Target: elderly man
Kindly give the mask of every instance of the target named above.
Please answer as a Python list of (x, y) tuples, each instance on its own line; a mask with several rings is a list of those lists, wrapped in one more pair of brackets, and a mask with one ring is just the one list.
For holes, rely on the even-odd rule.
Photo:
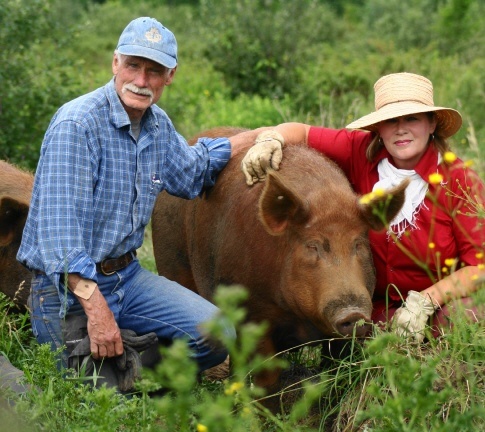
[[(201, 332), (199, 325), (213, 317), (217, 311), (216, 307), (193, 292), (171, 281), (143, 269), (136, 258), (136, 249), (142, 245), (145, 228), (150, 219), (156, 197), (162, 191), (188, 199), (196, 198), (206, 188), (214, 184), (217, 175), (227, 163), (234, 147), (255, 138), (256, 132), (247, 132), (231, 138), (201, 139), (195, 146), (189, 146), (183, 137), (178, 134), (166, 113), (157, 104), (165, 87), (172, 83), (177, 67), (177, 44), (173, 33), (153, 18), (143, 17), (132, 21), (121, 34), (112, 62), (113, 79), (103, 87), (67, 103), (56, 112), (46, 132), (37, 169), (30, 210), (17, 259), (34, 273), (31, 288), (31, 318), (33, 331), (39, 343), (49, 343), (54, 351), (63, 345), (62, 321), (71, 316), (86, 316), (90, 350), (94, 359), (120, 357), (124, 349), (120, 329), (129, 329), (140, 335), (154, 332), (160, 342), (186, 338), (201, 371), (219, 364), (228, 356), (224, 348), (213, 346)], [(227, 327), (227, 333), (234, 336), (234, 328)]]

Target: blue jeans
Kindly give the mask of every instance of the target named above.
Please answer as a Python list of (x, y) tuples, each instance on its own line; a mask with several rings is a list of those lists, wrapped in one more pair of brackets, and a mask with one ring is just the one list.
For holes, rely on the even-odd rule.
[[(213, 318), (218, 311), (214, 305), (197, 294), (168, 279), (154, 274), (142, 268), (136, 259), (125, 268), (109, 276), (98, 274), (98, 286), (105, 298), (120, 328), (133, 330), (140, 335), (155, 332), (162, 344), (181, 338), (186, 339), (201, 372), (226, 360), (227, 352), (221, 345), (215, 346), (199, 331), (199, 325)], [(37, 275), (32, 279), (31, 302), (31, 320), (33, 333), (39, 343), (49, 343), (53, 351), (64, 345), (62, 334), (62, 321), (66, 314), (84, 314), (82, 307), (72, 294), (68, 294), (67, 301), (63, 301), (56, 288), (46, 275)], [(229, 337), (237, 337), (233, 326), (228, 326), (226, 332)], [(65, 368), (67, 364), (67, 356), (65, 352), (61, 360)]]

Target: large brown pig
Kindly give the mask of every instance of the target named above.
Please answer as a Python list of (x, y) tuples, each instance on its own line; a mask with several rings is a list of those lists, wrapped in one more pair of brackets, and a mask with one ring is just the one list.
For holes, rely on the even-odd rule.
[(28, 172), (21, 170), (6, 162), (0, 160), (0, 291), (12, 299), (21, 310), (25, 308), (30, 287), (31, 273), (16, 260), (16, 256), (20, 243), (29, 207), (33, 185), (33, 175)]
[[(370, 322), (375, 275), (367, 238), (367, 230), (384, 228), (381, 217), (373, 213), (371, 205), (362, 205), (341, 170), (324, 156), (305, 146), (286, 146), (280, 171), (270, 171), (265, 181), (248, 188), (240, 168), (241, 160), (247, 148), (235, 154), (218, 178), (215, 186), (201, 197), (191, 201), (175, 198), (163, 192), (157, 200), (152, 219), (154, 252), (158, 272), (211, 300), (217, 285), (241, 284), (250, 291), (247, 303), (248, 320), (269, 323), (269, 329), (258, 350), (266, 356), (329, 336), (357, 334), (361, 336), (368, 331), (368, 326), (355, 326), (360, 320)], [(390, 221), (399, 210), (404, 200), (404, 186), (381, 198), (381, 203), (389, 199), (386, 218)], [(255, 377), (258, 384), (270, 389), (277, 383), (278, 375), (276, 371)], [(226, 136), (238, 131), (222, 129), (205, 132), (199, 136)]]

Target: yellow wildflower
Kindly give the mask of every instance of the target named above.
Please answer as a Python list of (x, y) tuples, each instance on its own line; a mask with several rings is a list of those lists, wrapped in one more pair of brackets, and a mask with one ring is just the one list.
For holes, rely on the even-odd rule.
[(429, 183), (434, 184), (439, 184), (443, 181), (443, 177), (441, 174), (437, 173), (434, 173), (429, 175)]
[(375, 197), (375, 196), (374, 192), (369, 192), (371, 193), (366, 194), (361, 197), (360, 196), (359, 202), (360, 204), (365, 205), (369, 204)]
[(451, 267), (455, 264), (455, 259), (453, 258), (446, 258), (444, 262), (446, 266)]
[(225, 394), (227, 395), (231, 395), (237, 392), (244, 387), (244, 383), (240, 382), (235, 382), (231, 384), (229, 388), (225, 390)]
[(457, 158), (457, 157), (454, 152), (448, 151), (444, 153), (443, 158), (446, 163), (450, 164), (454, 162)]
[(380, 197), (384, 196), (385, 192), (385, 190), (381, 188), (377, 188), (372, 191), (372, 193), (373, 193), (375, 197)]
[(204, 425), (199, 423), (198, 425), (197, 423), (197, 432), (208, 432), (208, 428)]

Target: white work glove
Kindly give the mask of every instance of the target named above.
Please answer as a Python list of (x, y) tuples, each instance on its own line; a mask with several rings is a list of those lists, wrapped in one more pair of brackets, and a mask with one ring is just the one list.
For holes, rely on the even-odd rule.
[(274, 130), (269, 130), (263, 132), (258, 135), (253, 146), (249, 150), (241, 162), (241, 168), (246, 178), (246, 183), (250, 186), (265, 179), (267, 168), (278, 170), (283, 155), (282, 150), (284, 146), (284, 139), (281, 134)]
[(403, 305), (395, 313), (392, 319), (392, 328), (398, 335), (406, 337), (410, 336), (415, 338), (418, 342), (422, 342), (424, 339), (424, 330), (427, 324), (429, 317), (435, 313), (435, 306), (430, 298), (426, 297), (415, 291), (409, 291), (406, 299)]

